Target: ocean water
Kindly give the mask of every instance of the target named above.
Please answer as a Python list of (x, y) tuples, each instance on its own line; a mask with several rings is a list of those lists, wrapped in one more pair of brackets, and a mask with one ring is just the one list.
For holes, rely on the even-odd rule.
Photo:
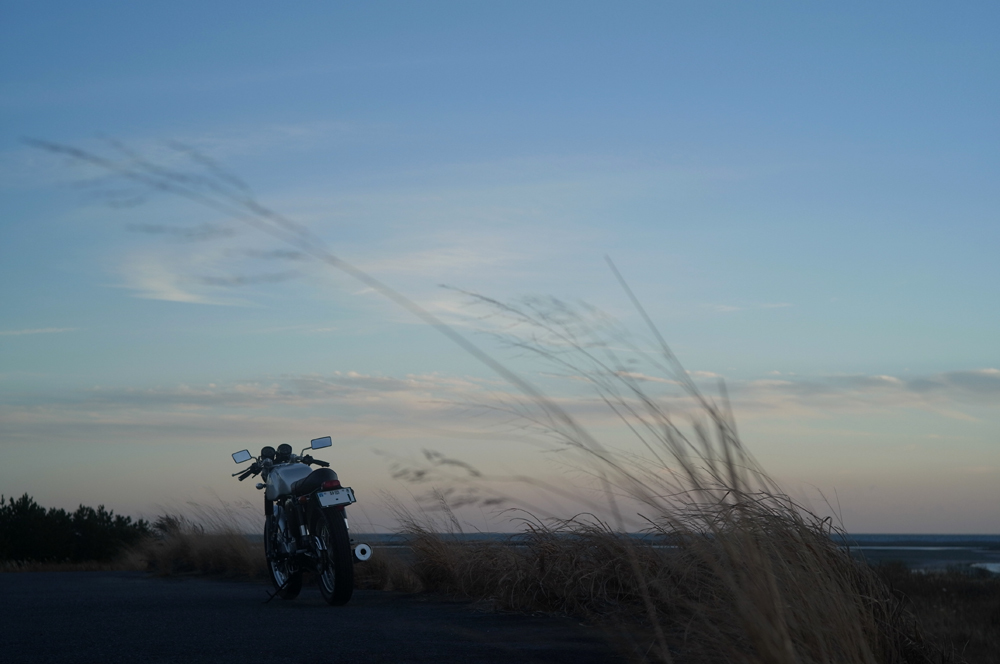
[(890, 534), (851, 534), (844, 538), (838, 538), (838, 543), (849, 548), (853, 555), (870, 563), (899, 562), (914, 570), (941, 570), (951, 568), (977, 568), (1000, 574), (1000, 535)]
[[(925, 571), (943, 570), (951, 568), (965, 569), (978, 568), (1000, 575), (1000, 535), (884, 534), (851, 534), (844, 537), (835, 537), (836, 542), (849, 550), (852, 555), (874, 565), (891, 562), (902, 563), (911, 569)], [(504, 533), (468, 533), (443, 535), (443, 537), (465, 542), (484, 541), (502, 541), (517, 545), (518, 536)], [(406, 537), (398, 534), (374, 534), (360, 537), (372, 545), (391, 548), (406, 548)], [(647, 539), (642, 535), (634, 535), (638, 539)]]

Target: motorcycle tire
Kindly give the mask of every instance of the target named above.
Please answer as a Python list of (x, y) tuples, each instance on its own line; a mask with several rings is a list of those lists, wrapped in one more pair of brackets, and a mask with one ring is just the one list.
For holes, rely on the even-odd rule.
[(274, 586), (277, 597), (284, 600), (293, 600), (299, 595), (302, 585), (302, 570), (289, 570), (289, 562), (276, 560), (273, 557), (278, 548), (277, 537), (277, 520), (273, 514), (268, 514), (265, 518), (265, 530), (264, 539), (268, 573)]
[(352, 553), (350, 546), (350, 539), (344, 512), (333, 508), (322, 509), (317, 519), (314, 531), (326, 547), (325, 557), (318, 569), (318, 583), (322, 596), (327, 603), (334, 606), (346, 604), (352, 597), (354, 586), (354, 573)]

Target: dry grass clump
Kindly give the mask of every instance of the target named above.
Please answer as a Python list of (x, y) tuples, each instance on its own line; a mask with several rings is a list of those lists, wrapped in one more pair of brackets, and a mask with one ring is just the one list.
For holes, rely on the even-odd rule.
[(415, 593), (423, 591), (426, 587), (414, 570), (412, 557), (400, 551), (380, 547), (375, 545), (370, 559), (364, 563), (355, 565), (354, 572), (355, 587), (358, 589)]
[(533, 522), (525, 532), (507, 541), (464, 543), (437, 534), (412, 521), (407, 525), (415, 558), (413, 570), (425, 588), (493, 602), (498, 609), (569, 613), (612, 628), (639, 660), (702, 662), (929, 662), (928, 649), (919, 642), (914, 622), (891, 591), (868, 567), (853, 560), (831, 541), (825, 523), (756, 514), (751, 521), (727, 509), (733, 521), (711, 533), (658, 530), (655, 537), (641, 540), (621, 533), (590, 517), (549, 525)]
[(927, 640), (935, 644), (952, 658), (985, 664), (1000, 664), (1000, 577), (985, 570), (959, 569), (937, 572), (914, 572), (901, 563), (883, 564), (877, 569), (894, 591), (904, 597), (909, 611), (916, 616), (921, 632)]
[(504, 541), (483, 541), (463, 542), (435, 533), (415, 521), (409, 521), (404, 526), (414, 558), (413, 571), (426, 589), (491, 600), (500, 610), (535, 611), (587, 615), (592, 617), (630, 615), (642, 618), (641, 590), (631, 568), (629, 551), (635, 553), (646, 578), (658, 567), (661, 557), (652, 549), (635, 547), (629, 537), (613, 531), (597, 521), (575, 520), (553, 527), (531, 523), (527, 530)]
[(155, 535), (141, 543), (126, 554), (126, 560), (136, 568), (147, 570), (160, 575), (195, 573), (221, 575), (235, 577), (262, 577), (266, 572), (264, 552), (262, 543), (252, 541), (242, 532), (230, 526), (219, 530), (208, 531), (204, 525), (194, 522), (183, 516), (165, 515), (158, 518), (153, 525)]
[[(178, 574), (200, 574), (250, 578), (267, 578), (266, 560), (262, 541), (254, 541), (245, 533), (256, 529), (244, 513), (224, 504), (221, 509), (194, 505), (198, 520), (176, 515), (162, 515), (153, 523), (154, 535), (130, 549), (111, 566), (102, 569), (124, 569), (148, 571), (163, 576)], [(356, 588), (388, 591), (419, 592), (425, 588), (411, 568), (412, 556), (375, 546), (371, 559), (355, 567)], [(313, 580), (307, 574), (307, 582)]]

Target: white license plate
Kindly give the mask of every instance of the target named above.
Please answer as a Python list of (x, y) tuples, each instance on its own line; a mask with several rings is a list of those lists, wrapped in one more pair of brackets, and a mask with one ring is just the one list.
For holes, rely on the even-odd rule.
[(356, 502), (352, 488), (347, 487), (316, 493), (322, 507), (327, 507), (352, 504)]

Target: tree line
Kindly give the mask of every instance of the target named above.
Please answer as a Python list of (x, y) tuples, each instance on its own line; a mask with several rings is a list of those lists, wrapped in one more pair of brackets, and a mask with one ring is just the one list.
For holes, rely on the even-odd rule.
[(151, 534), (150, 524), (144, 519), (134, 520), (130, 516), (117, 515), (100, 505), (95, 509), (81, 504), (73, 513), (60, 508), (44, 508), (26, 493), (18, 499), (0, 496), (0, 560), (55, 562), (76, 562), (109, 560), (126, 547)]

